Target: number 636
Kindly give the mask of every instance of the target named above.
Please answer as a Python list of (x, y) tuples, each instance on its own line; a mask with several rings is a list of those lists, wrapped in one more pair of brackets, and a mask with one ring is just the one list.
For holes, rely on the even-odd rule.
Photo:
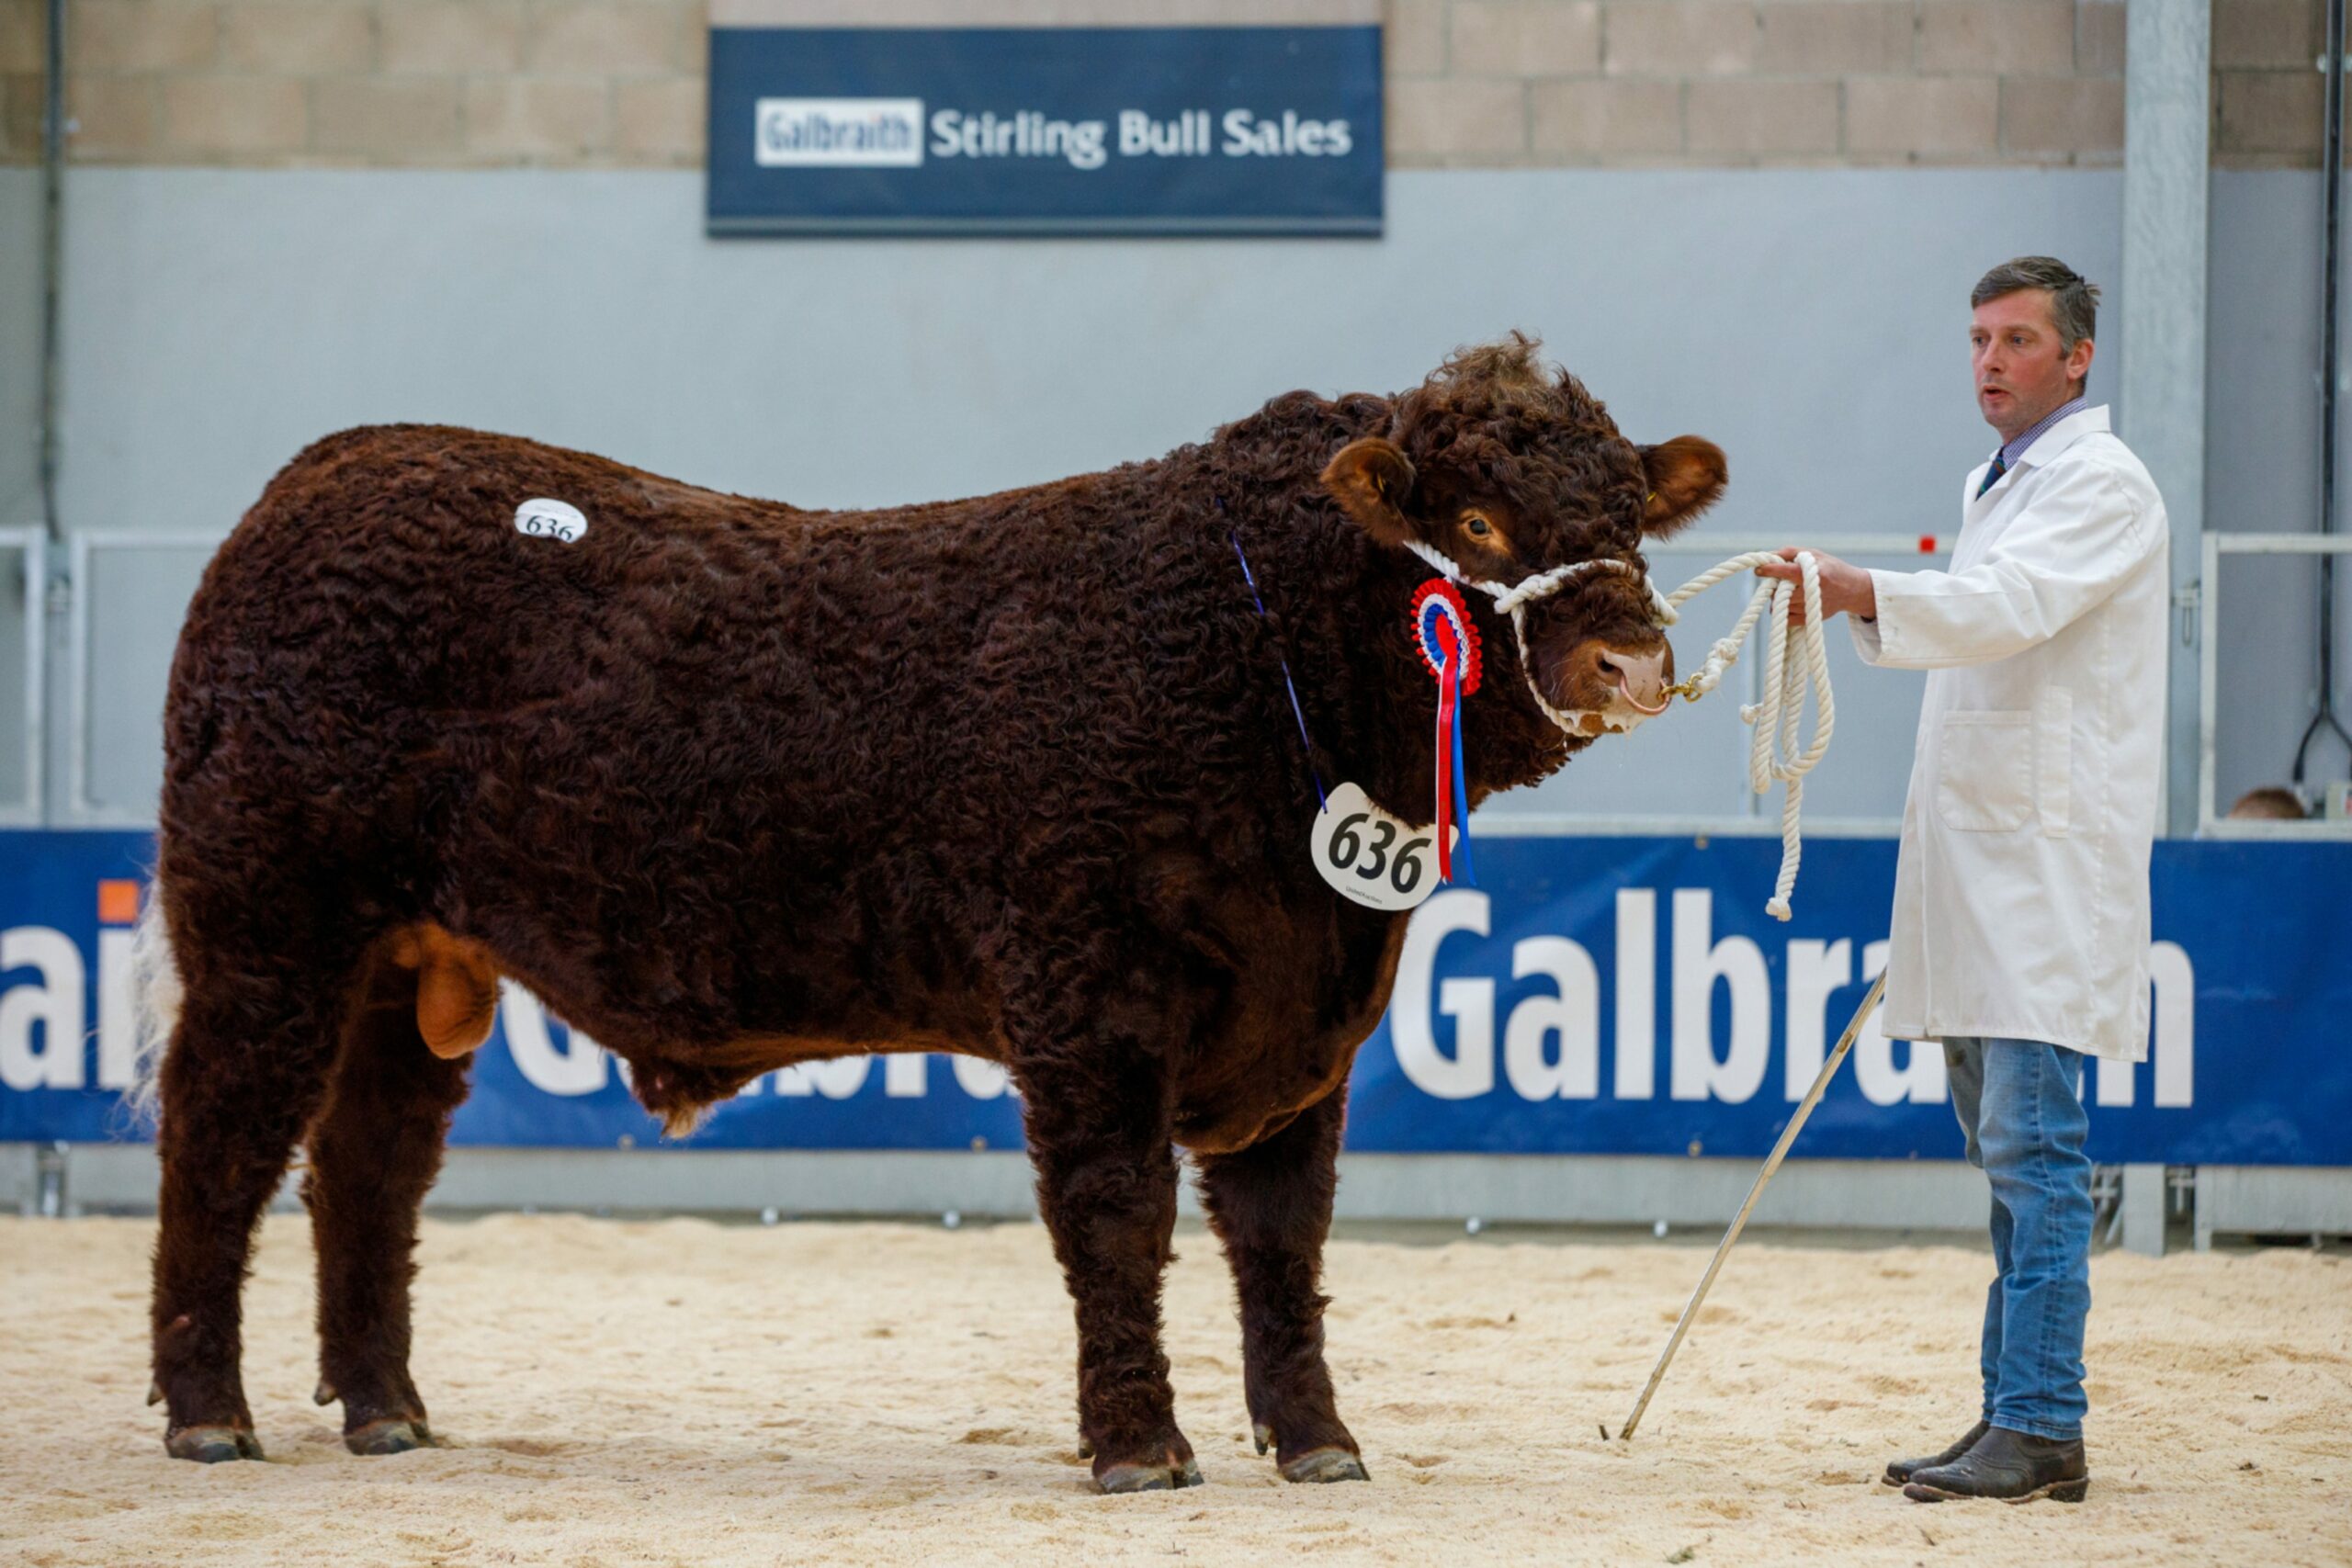
[[(1328, 857), (1333, 869), (1376, 884), (1385, 879), (1399, 895), (1410, 895), (1417, 887), (1426, 869), (1425, 854), (1434, 841), (1430, 834), (1409, 834), (1398, 845), (1399, 830), (1393, 821), (1375, 818), (1371, 812), (1354, 812), (1340, 818), (1329, 844)], [(1358, 830), (1368, 820), (1372, 825), (1369, 835)]]

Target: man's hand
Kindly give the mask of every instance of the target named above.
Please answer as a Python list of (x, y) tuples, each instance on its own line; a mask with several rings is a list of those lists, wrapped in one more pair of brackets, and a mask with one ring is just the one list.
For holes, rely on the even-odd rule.
[[(1813, 550), (1817, 565), (1822, 605), (1826, 619), (1846, 611), (1866, 620), (1875, 620), (1877, 609), (1873, 579), (1868, 570), (1856, 567), (1826, 553)], [(1781, 550), (1781, 562), (1761, 564), (1755, 570), (1759, 576), (1787, 581), (1800, 585), (1791, 603), (1791, 619), (1795, 624), (1805, 620), (1804, 602), (1802, 591), (1802, 570), (1795, 562), (1801, 547), (1792, 547)]]

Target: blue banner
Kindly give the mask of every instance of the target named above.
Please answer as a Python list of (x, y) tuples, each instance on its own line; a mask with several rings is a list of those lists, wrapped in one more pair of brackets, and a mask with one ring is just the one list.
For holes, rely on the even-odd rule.
[[(1442, 890), (1414, 917), (1389, 1015), (1361, 1051), (1352, 1081), (1348, 1145), (1355, 1150), (1762, 1156), (1882, 965), (1894, 855), (1891, 841), (1821, 840), (1808, 845), (1791, 924), (1763, 914), (1780, 848), (1770, 839), (1481, 839), (1479, 888)], [(2352, 1065), (2341, 1024), (2352, 1012), (2351, 844), (2175, 842), (2156, 846), (2152, 1054), (2144, 1064), (2085, 1062), (2093, 1156), (2106, 1162), (2352, 1165)], [(0, 1140), (144, 1137), (119, 1103), (133, 1070), (129, 947), (153, 838), (141, 833), (0, 831)], [(687, 1145), (705, 1147), (965, 1148), (1017, 1146), (1020, 1104), (993, 1064), (911, 1055), (819, 1063), (767, 1075), (716, 1111)], [(541, 1146), (664, 1146), (656, 1123), (634, 1105), (616, 1061), (510, 986), (452, 1134), (457, 1143)], [(1868, 1032), (1796, 1145), (1799, 1156), (1881, 1158), (1957, 1157), (1940, 1055)]]
[(712, 234), (1378, 234), (1384, 211), (1380, 34), (1377, 26), (874, 28), (711, 27), (707, 227)]

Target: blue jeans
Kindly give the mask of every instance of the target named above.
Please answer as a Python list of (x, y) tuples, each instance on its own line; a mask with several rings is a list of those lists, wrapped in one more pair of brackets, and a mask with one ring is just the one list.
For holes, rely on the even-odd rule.
[(1987, 1174), (1991, 1189), (1990, 1227), (1997, 1273), (1987, 1293), (1981, 1350), (1984, 1419), (1996, 1426), (2052, 1439), (2079, 1439), (2086, 1406), (2082, 1354), (2089, 1303), (2088, 1260), (2093, 1226), (2092, 1167), (2085, 1152), (2087, 1121), (2077, 1086), (2084, 1057), (2042, 1043), (1997, 1038), (1950, 1038), (1943, 1042), (1952, 1101), (1966, 1139), (1966, 1158)]

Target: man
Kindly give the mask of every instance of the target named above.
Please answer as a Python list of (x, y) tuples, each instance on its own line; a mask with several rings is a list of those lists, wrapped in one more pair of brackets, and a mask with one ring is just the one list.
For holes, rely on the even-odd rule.
[[(1860, 654), (1873, 665), (1928, 671), (1902, 830), (1882, 1022), (1888, 1036), (1941, 1043), (1969, 1161), (1988, 1174), (1996, 1278), (1988, 1291), (1982, 1339), (1983, 1418), (1943, 1453), (1890, 1464), (1884, 1478), (1912, 1498), (2082, 1499), (2087, 1487), (2082, 1357), (2093, 1214), (2078, 1054), (2143, 1061), (2149, 1043), (2150, 856), (2161, 771), (2168, 587), (2166, 513), (2144, 467), (2110, 432), (2107, 408), (2085, 405), (2098, 291), (2059, 260), (2032, 256), (1995, 267), (1973, 288), (1971, 338), (1978, 405), (2002, 444), (1969, 478), (1950, 571), (1868, 571), (1818, 554), (1825, 614), (1848, 613)], [(1793, 547), (1762, 574), (1797, 580)]]

